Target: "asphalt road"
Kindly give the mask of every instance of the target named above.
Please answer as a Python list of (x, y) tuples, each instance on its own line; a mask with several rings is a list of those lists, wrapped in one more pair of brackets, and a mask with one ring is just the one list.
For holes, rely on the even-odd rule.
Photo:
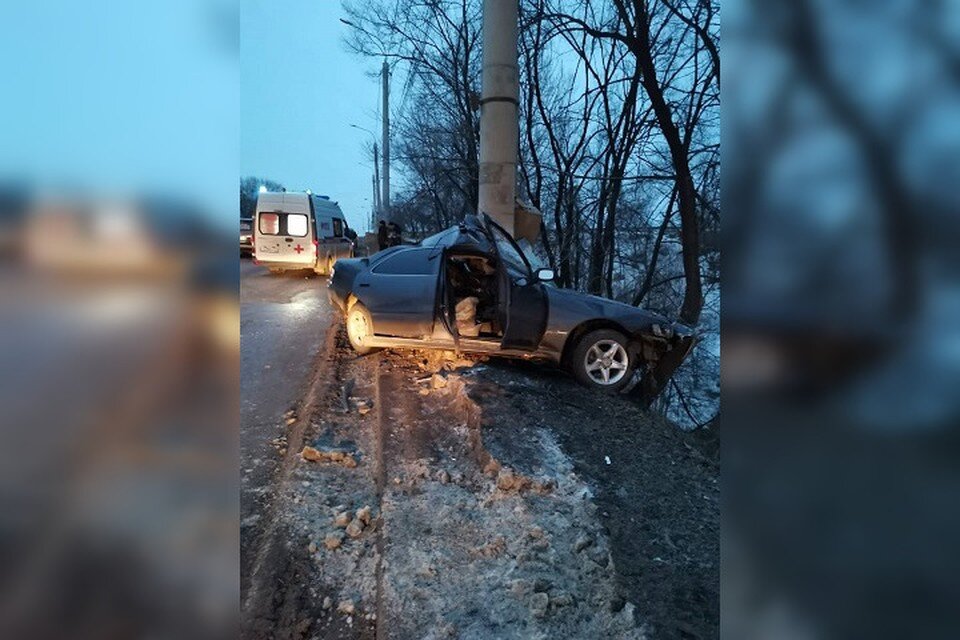
[(244, 259), (240, 267), (241, 334), (240, 417), (241, 490), (242, 588), (246, 585), (252, 560), (248, 551), (255, 548), (270, 495), (270, 486), (280, 462), (271, 441), (284, 434), (284, 413), (295, 407), (306, 391), (316, 358), (329, 331), (336, 326), (338, 317), (328, 300), (325, 279), (307, 273), (276, 275)]

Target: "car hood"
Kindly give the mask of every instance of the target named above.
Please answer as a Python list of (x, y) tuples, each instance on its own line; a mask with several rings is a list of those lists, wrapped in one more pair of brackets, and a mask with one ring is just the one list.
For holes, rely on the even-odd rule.
[(656, 323), (665, 326), (674, 326), (672, 322), (660, 314), (613, 300), (572, 290), (548, 286), (546, 288), (552, 312), (562, 310), (584, 316), (583, 320), (595, 318), (607, 318), (619, 322), (632, 331), (646, 328)]

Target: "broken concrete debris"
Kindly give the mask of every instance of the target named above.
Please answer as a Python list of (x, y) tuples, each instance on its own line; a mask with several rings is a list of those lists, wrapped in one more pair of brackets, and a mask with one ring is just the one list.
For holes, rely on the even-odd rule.
[(571, 594), (564, 592), (560, 592), (550, 598), (550, 605), (555, 608), (559, 608), (574, 605), (574, 600)]
[(365, 526), (369, 525), (371, 521), (372, 515), (370, 506), (364, 506), (356, 511), (356, 519), (358, 520)]
[[(500, 468), (498, 463), (497, 465), (498, 471), (496, 477), (496, 487), (502, 491), (513, 491), (518, 492), (530, 490), (539, 493), (546, 493), (550, 491), (554, 488), (554, 483), (552, 480), (540, 481), (535, 480), (517, 473), (506, 467)], [(487, 468), (494, 468), (488, 463)]]
[(342, 528), (346, 528), (350, 522), (351, 518), (350, 514), (346, 511), (342, 511), (337, 514), (334, 520), (335, 526)]
[(340, 451), (325, 451), (317, 449), (311, 446), (305, 446), (301, 453), (302, 459), (306, 461), (323, 462), (331, 462), (339, 464), (348, 468), (353, 468), (357, 466), (357, 461), (351, 454)]
[(589, 536), (584, 534), (578, 537), (574, 545), (574, 550), (577, 554), (582, 551), (588, 547), (593, 544), (593, 539)]
[(326, 610), (331, 608), (332, 606), (332, 600), (329, 596), (325, 596), (323, 601), (322, 604), (322, 608)]
[(337, 609), (338, 612), (350, 615), (354, 614), (355, 610), (355, 606), (353, 601), (349, 599), (339, 602)]
[(344, 539), (344, 533), (338, 530), (337, 531), (329, 532), (324, 539), (324, 545), (329, 550), (334, 550), (340, 547)]
[(346, 533), (352, 538), (357, 538), (362, 534), (364, 526), (362, 522), (358, 519), (355, 519), (350, 522), (346, 528)]
[(543, 592), (536, 592), (531, 596), (530, 603), (530, 610), (534, 617), (541, 618), (546, 616), (550, 602), (548, 594)]
[(365, 415), (372, 410), (372, 403), (368, 400), (364, 399), (356, 400), (356, 406), (357, 412), (361, 415)]
[(552, 586), (552, 582), (550, 580), (543, 578), (537, 578), (533, 584), (533, 592), (548, 592)]
[(433, 374), (430, 381), (431, 387), (434, 389), (441, 389), (447, 387), (448, 382), (446, 378), (439, 374)]
[(501, 535), (496, 537), (494, 540), (487, 544), (471, 550), (470, 554), (474, 556), (491, 557), (495, 557), (500, 555), (505, 551), (507, 546), (505, 537)]

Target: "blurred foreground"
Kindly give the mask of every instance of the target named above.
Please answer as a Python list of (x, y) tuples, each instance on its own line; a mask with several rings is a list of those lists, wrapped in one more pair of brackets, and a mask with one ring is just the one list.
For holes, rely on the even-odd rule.
[(237, 5), (229, 0), (172, 0), (160, 4), (48, 1), (5, 3), (0, 56), (7, 61), (5, 99), (0, 106), (0, 470), (0, 638), (156, 638), (235, 637), (238, 598), (237, 395), (239, 337), (236, 281), (237, 71)]
[(0, 285), (0, 425), (0, 553), (5, 569), (0, 580), (0, 634), (4, 637), (229, 637), (236, 618), (238, 557), (237, 436), (239, 328), (234, 237), (210, 231), (202, 218), (171, 202), (48, 198), (34, 192), (15, 204), (7, 197)]
[(960, 12), (955, 3), (777, 1), (760, 3), (734, 0), (724, 3), (724, 232), (723, 389), (724, 470), (723, 625), (731, 638), (956, 637), (960, 573), (953, 546), (960, 533), (960, 516), (954, 506), (960, 485), (958, 422), (960, 414), (960, 264), (956, 248), (960, 245), (960, 95), (957, 71)]

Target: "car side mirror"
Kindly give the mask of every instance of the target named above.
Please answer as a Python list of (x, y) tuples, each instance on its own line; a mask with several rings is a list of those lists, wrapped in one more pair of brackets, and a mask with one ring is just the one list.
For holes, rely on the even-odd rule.
[(554, 270), (547, 268), (541, 268), (536, 271), (536, 277), (538, 281), (547, 282), (553, 281), (555, 278), (555, 274)]

